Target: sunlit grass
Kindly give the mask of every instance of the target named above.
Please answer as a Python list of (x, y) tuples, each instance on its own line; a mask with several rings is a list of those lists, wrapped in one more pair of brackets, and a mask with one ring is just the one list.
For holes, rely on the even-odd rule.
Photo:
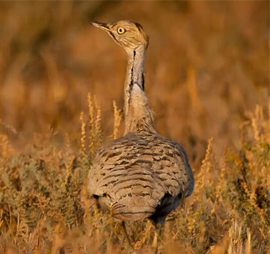
[[(0, 247), (3, 252), (19, 249), (21, 253), (57, 253), (64, 250), (68, 253), (125, 253), (127, 246), (121, 225), (108, 214), (103, 214), (98, 211), (92, 200), (88, 197), (86, 189), (86, 178), (91, 162), (86, 154), (86, 145), (88, 141), (85, 130), (91, 128), (91, 124), (98, 128), (98, 124), (94, 124), (98, 117), (92, 121), (88, 118), (87, 125), (82, 121), (81, 142), (81, 152), (74, 153), (68, 143), (60, 149), (53, 142), (53, 137), (49, 136), (44, 140), (37, 136), (33, 144), (29, 144), (23, 153), (17, 154), (13, 150), (6, 137), (2, 136), (0, 163), (1, 177), (0, 181), (1, 191), (1, 238)], [(223, 158), (217, 159), (212, 149), (212, 145), (216, 140), (210, 139), (199, 171), (195, 173), (196, 187), (192, 196), (186, 200), (184, 205), (171, 214), (166, 222), (164, 239), (162, 243), (165, 253), (176, 253), (177, 249), (182, 248), (188, 253), (206, 253), (210, 250), (214, 253), (265, 253), (269, 251), (270, 209), (270, 145), (268, 109), (258, 106), (255, 112), (243, 125), (242, 131), (245, 138), (239, 151), (229, 148), (225, 148)], [(128, 223), (129, 233), (136, 249), (142, 253), (153, 253), (152, 243), (154, 235), (154, 227), (148, 220)], [(92, 137), (101, 137), (99, 132), (91, 133)]]

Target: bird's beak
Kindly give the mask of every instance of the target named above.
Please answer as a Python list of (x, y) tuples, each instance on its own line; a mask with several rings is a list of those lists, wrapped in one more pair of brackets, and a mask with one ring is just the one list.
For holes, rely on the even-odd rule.
[(97, 21), (92, 21), (91, 24), (96, 27), (104, 31), (109, 32), (110, 29), (106, 23), (104, 23)]

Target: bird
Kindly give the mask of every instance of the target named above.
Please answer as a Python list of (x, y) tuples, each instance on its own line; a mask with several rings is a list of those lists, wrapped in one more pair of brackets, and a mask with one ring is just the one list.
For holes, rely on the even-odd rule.
[(154, 127), (153, 114), (149, 106), (148, 99), (144, 90), (144, 69), (146, 53), (149, 43), (149, 38), (141, 24), (127, 20), (123, 20), (113, 23), (104, 23), (93, 20), (92, 25), (104, 31), (119, 45), (127, 52), (127, 66), (124, 87), (124, 105), (125, 127), (123, 136), (105, 143), (97, 152), (91, 166), (88, 176), (88, 191), (91, 197), (96, 200), (98, 206), (101, 210), (110, 212), (112, 216), (124, 222), (141, 220), (148, 218), (156, 225), (164, 225), (167, 215), (175, 209), (184, 199), (192, 194), (194, 187), (194, 177), (187, 155), (183, 147), (177, 142), (159, 134)]

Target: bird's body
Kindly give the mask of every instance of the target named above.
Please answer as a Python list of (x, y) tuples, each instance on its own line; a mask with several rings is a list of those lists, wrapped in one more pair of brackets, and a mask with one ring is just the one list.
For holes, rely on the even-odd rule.
[[(158, 134), (143, 130), (129, 133), (122, 137), (108, 143), (98, 151), (97, 155), (92, 167), (92, 171), (89, 177), (92, 179), (89, 188), (90, 192), (99, 197), (99, 203), (102, 208), (106, 210), (112, 209), (112, 212), (115, 217), (122, 220), (135, 220), (147, 218), (153, 216), (156, 212), (159, 218), (152, 219), (161, 223), (170, 212), (177, 206), (184, 195), (190, 195), (192, 190), (189, 171), (178, 169), (185, 169), (188, 165), (185, 152), (179, 144), (163, 137)], [(158, 211), (162, 206), (163, 208)]]
[(158, 134), (153, 125), (152, 113), (148, 105), (148, 101), (144, 91), (144, 62), (146, 49), (148, 45), (148, 38), (141, 25), (130, 21), (120, 21), (113, 24), (106, 24), (98, 22), (93, 22), (94, 25), (104, 30), (121, 46), (126, 50), (128, 57), (128, 62), (126, 79), (125, 84), (125, 135), (119, 139), (113, 140), (104, 145), (97, 153), (89, 173), (88, 184), (89, 193), (95, 198), (102, 209), (110, 211), (114, 217), (124, 221), (129, 220), (137, 220), (146, 218), (150, 218), (153, 222), (163, 224), (167, 215), (178, 206), (183, 198), (188, 196), (192, 193), (194, 186), (194, 181), (192, 172), (188, 162), (187, 156), (181, 145), (174, 141), (164, 137)]

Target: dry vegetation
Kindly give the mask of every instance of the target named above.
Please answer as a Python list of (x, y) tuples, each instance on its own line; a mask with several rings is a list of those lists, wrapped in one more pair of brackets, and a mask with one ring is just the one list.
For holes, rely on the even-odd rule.
[[(66, 1), (60, 2), (42, 1), (29, 4), (25, 2), (0, 2), (0, 239), (0, 253), (127, 253), (127, 246), (120, 224), (108, 215), (100, 214), (87, 197), (85, 179), (95, 151), (104, 141), (119, 136), (123, 130), (122, 109), (123, 102), (122, 95), (125, 64), (125, 53), (106, 36), (89, 25), (89, 20), (113, 21), (121, 19), (135, 20), (143, 24), (150, 37), (150, 44), (146, 64), (146, 91), (156, 116), (156, 127), (160, 133), (180, 141), (186, 149), (195, 173), (196, 186), (193, 195), (185, 201), (184, 205), (171, 214), (165, 226), (165, 236), (162, 244), (165, 253), (210, 253), (251, 254), (270, 253), (270, 128), (268, 23), (269, 19), (269, 1), (241, 1), (203, 2), (199, 1), (117, 2), (84, 2)], [(129, 231), (138, 253), (153, 253), (152, 244), (155, 229), (148, 220), (129, 224)]]

